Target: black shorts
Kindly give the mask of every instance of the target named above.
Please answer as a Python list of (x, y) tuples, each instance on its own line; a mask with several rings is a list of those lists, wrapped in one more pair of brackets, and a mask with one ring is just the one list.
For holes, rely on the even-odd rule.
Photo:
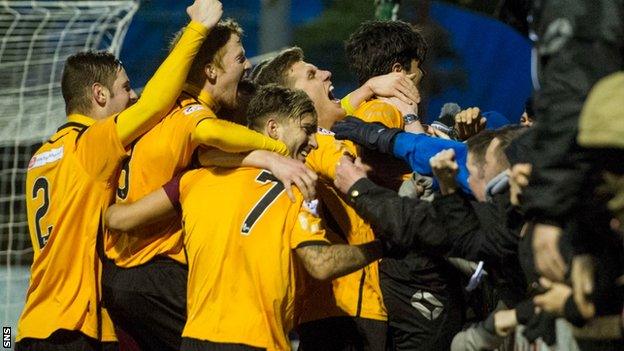
[(117, 342), (100, 342), (78, 331), (58, 330), (45, 339), (24, 338), (15, 344), (15, 351), (116, 351), (120, 348)]
[(458, 291), (454, 293), (449, 292), (439, 293), (433, 293), (424, 289), (411, 287), (386, 276), (382, 273), (380, 277), (381, 288), (388, 315), (390, 343), (393, 350), (417, 350), (430, 351), (449, 350), (454, 335), (461, 330), (463, 322), (462, 298)]
[(181, 343), (181, 334), (186, 321), (186, 296), (188, 267), (170, 259), (158, 257), (147, 263), (140, 266), (129, 268), (120, 268), (109, 260), (105, 261), (102, 279), (103, 301), (116, 327), (121, 329), (134, 339), (142, 350), (179, 350)]
[(183, 351), (261, 351), (266, 349), (254, 347), (242, 344), (226, 343), (218, 343), (190, 338), (182, 338), (182, 344), (180, 350)]
[(297, 331), (300, 339), (299, 350), (305, 351), (324, 350), (332, 351), (347, 350), (359, 351), (363, 350), (370, 351), (382, 351), (386, 350), (387, 329), (387, 323), (383, 321), (362, 318), (350, 317), (333, 317), (304, 323), (297, 327)]

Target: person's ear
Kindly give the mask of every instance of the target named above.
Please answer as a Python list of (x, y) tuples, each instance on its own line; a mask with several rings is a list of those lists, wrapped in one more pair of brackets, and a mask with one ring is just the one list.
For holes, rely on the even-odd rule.
[(204, 68), (204, 72), (208, 81), (212, 82), (216, 81), (218, 75), (217, 74), (217, 70), (214, 64), (206, 64)]
[(96, 103), (101, 106), (105, 106), (108, 100), (109, 94), (110, 94), (109, 90), (105, 86), (100, 83), (97, 82), (92, 85), (91, 89), (92, 93), (92, 96)]
[(278, 122), (274, 119), (273, 118), (269, 118), (266, 123), (266, 129), (267, 135), (276, 140), (279, 138), (279, 132), (280, 126)]
[(392, 65), (392, 72), (402, 72), (404, 70), (402, 65), (401, 64), (397, 62)]

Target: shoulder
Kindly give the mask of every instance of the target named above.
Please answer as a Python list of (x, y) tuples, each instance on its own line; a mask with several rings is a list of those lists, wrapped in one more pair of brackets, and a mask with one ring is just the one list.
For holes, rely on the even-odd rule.
[(388, 127), (399, 128), (403, 129), (403, 118), (401, 112), (393, 105), (384, 101), (373, 99), (375, 100), (370, 100), (361, 105), (354, 113), (355, 116), (367, 122), (380, 122)]
[(187, 119), (194, 120), (206, 118), (216, 118), (216, 114), (209, 108), (201, 104), (197, 103), (185, 105), (179, 107), (173, 111), (170, 115), (174, 115), (180, 117), (186, 118)]
[(399, 110), (393, 105), (387, 102), (378, 99), (374, 99), (364, 102), (360, 107), (356, 109), (355, 114), (362, 113), (372, 113), (370, 112), (400, 114)]

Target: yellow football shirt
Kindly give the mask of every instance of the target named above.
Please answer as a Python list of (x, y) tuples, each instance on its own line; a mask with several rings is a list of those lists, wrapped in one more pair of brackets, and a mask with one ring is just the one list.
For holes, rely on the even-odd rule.
[[(113, 117), (97, 122), (88, 117), (76, 114), (68, 117), (69, 122), (60, 128), (33, 156), (28, 167), (26, 183), (26, 200), (29, 230), (34, 252), (30, 281), (24, 309), (18, 324), (18, 341), (24, 338), (46, 338), (58, 329), (77, 330), (93, 338), (98, 338), (99, 281), (101, 272), (101, 264), (96, 252), (96, 242), (101, 222), (101, 216), (113, 199), (113, 191), (117, 185), (117, 170), (126, 153), (119, 139)], [(102, 321), (102, 341), (116, 341), (112, 322), (104, 311)]]
[(292, 203), (286, 195), (282, 184), (268, 171), (252, 168), (225, 169), (219, 168), (203, 168), (187, 172), (180, 180), (180, 200), (183, 216), (184, 240), (188, 254), (189, 273), (187, 295), (187, 322), (183, 331), (183, 337), (226, 343), (237, 343), (275, 350), (290, 350), (287, 334), (292, 327), (295, 313), (296, 277), (303, 268), (296, 260), (294, 249), (303, 245), (328, 243), (320, 226), (320, 220), (302, 207), (302, 196), (297, 191), (297, 203)]
[[(187, 84), (184, 92), (168, 115), (158, 124), (136, 142), (120, 174), (117, 203), (134, 202), (162, 186), (174, 176), (188, 167), (191, 163), (195, 149), (199, 146), (198, 142), (193, 140), (192, 135), (197, 125), (208, 118), (214, 122), (210, 127), (222, 127), (220, 139), (228, 139), (230, 147), (235, 146), (242, 151), (252, 151), (256, 145), (263, 145), (262, 141), (269, 138), (247, 128), (222, 120), (216, 120), (215, 110), (219, 108), (208, 93)], [(181, 263), (186, 264), (183, 248), (180, 220), (168, 220), (142, 227), (130, 233), (107, 232), (105, 252), (119, 267), (131, 267), (145, 263), (158, 255), (166, 255)], [(266, 144), (268, 148), (274, 144)]]
[[(185, 92), (180, 97), (171, 112), (159, 123), (137, 141), (132, 148), (130, 156), (125, 162), (119, 177), (119, 186), (116, 193), (118, 203), (133, 203), (163, 185), (176, 174), (186, 168), (191, 162), (193, 153), (197, 145), (192, 141), (191, 136), (196, 125), (204, 118), (216, 118), (212, 101), (206, 93), (196, 98)], [(145, 263), (157, 255), (168, 255), (181, 263), (185, 263), (180, 233), (180, 220), (166, 220), (149, 226), (138, 228), (135, 232), (127, 233), (107, 231), (105, 249), (106, 255), (121, 267), (130, 267)]]
[[(360, 270), (333, 280), (330, 284), (311, 280), (307, 282), (306, 293), (298, 323), (336, 316), (352, 316), (380, 320), (387, 320), (387, 316), (383, 302), (379, 282), (378, 263), (374, 262)], [(322, 203), (322, 217), (327, 228), (332, 228), (335, 233), (328, 234), (328, 238), (334, 243), (346, 243), (354, 245), (366, 243), (375, 239), (374, 234), (369, 224), (362, 219), (333, 186), (336, 165), (342, 155), (347, 153), (357, 157), (358, 153), (354, 144), (348, 141), (340, 141), (335, 139), (332, 133), (319, 127), (317, 135), (318, 149), (312, 151), (307, 158), (307, 165), (319, 175), (317, 186), (318, 195)], [(331, 223), (335, 223), (338, 227), (333, 229)]]
[(61, 127), (32, 157), (27, 171), (26, 188), (27, 215), (34, 256), (24, 310), (18, 323), (17, 341), (26, 338), (45, 339), (56, 330), (63, 329), (79, 331), (90, 337), (107, 341), (116, 340), (112, 323), (105, 310), (100, 308), (100, 290), (101, 262), (95, 248), (101, 227), (101, 219), (107, 207), (114, 199), (119, 167), (126, 153), (119, 135), (130, 137), (153, 125), (149, 119), (160, 118), (169, 107), (171, 102), (167, 94), (163, 94), (163, 87), (167, 86), (177, 94), (183, 83), (184, 75), (179, 73), (187, 71), (208, 30), (200, 23), (191, 21), (178, 44), (147, 85), (144, 95), (136, 104), (122, 112), (124, 123), (115, 124), (115, 116), (96, 122), (87, 116), (76, 114), (68, 115), (68, 123)]

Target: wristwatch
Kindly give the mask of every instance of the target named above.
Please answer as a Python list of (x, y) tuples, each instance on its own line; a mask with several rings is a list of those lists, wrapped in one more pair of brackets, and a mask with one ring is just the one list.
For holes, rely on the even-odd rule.
[(411, 113), (403, 116), (404, 123), (407, 125), (408, 125), (416, 121), (420, 121), (420, 117), (418, 115)]

